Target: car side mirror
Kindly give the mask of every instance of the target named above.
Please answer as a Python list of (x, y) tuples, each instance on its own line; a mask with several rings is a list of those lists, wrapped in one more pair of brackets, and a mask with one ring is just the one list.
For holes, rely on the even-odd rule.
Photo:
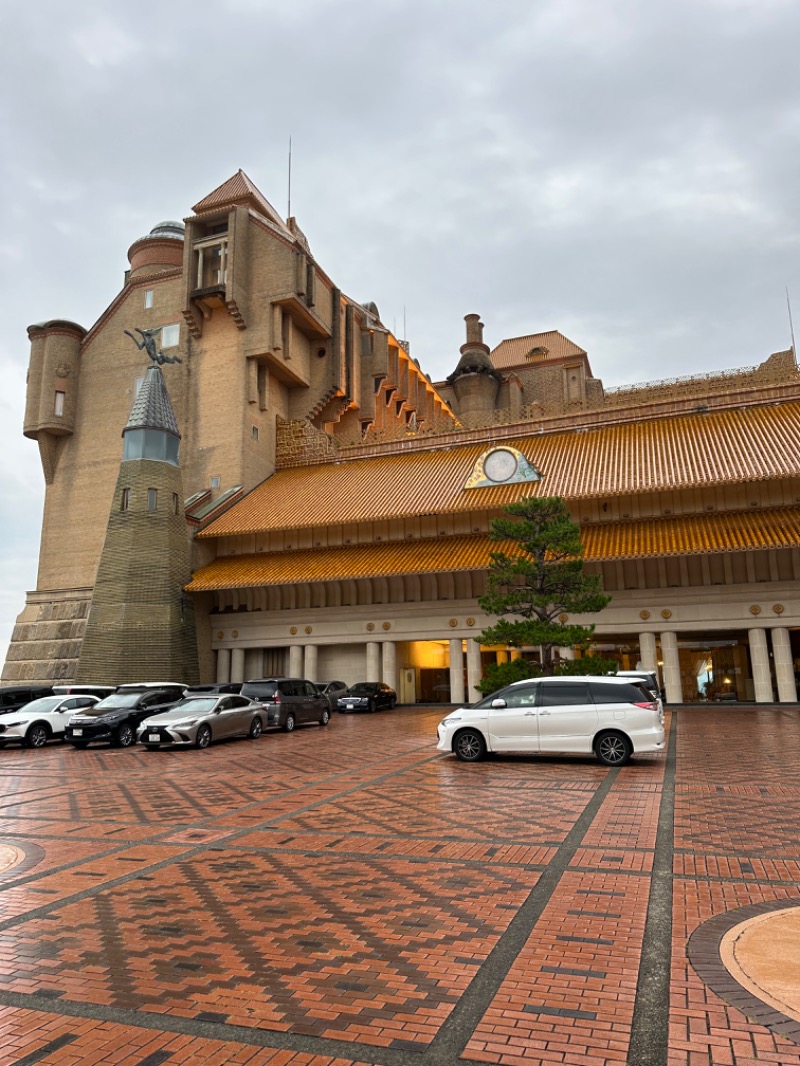
[(491, 703), (492, 708), (505, 708), (507, 705), (505, 699), (501, 698), (493, 699), (492, 704)]

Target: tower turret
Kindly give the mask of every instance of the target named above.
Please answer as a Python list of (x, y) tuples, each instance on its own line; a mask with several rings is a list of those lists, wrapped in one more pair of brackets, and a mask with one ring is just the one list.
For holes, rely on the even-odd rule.
[(446, 379), (454, 388), (457, 401), (458, 414), (466, 422), (486, 423), (496, 406), (497, 391), (502, 378), (491, 362), (489, 347), (483, 341), (483, 325), (478, 314), (470, 314), (465, 317), (467, 331), (466, 343), (460, 347), (461, 357), (455, 371)]

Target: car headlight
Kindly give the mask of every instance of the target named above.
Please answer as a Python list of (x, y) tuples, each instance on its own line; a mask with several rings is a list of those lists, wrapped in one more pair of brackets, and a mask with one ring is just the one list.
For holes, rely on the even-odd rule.
[(11, 728), (15, 728), (25, 724), (24, 722), (4, 722), (5, 729)]
[(448, 725), (462, 720), (461, 716), (451, 716), (446, 718), (441, 721), (440, 725)]

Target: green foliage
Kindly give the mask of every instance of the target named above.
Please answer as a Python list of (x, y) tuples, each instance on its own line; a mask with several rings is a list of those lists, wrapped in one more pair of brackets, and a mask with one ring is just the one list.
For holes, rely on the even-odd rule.
[(561, 660), (553, 672), (557, 675), (581, 675), (604, 676), (616, 674), (618, 667), (616, 660), (608, 659), (594, 655), (587, 655), (580, 659)]
[(481, 681), (476, 686), (481, 693), (488, 695), (514, 682), (541, 675), (541, 671), (538, 665), (522, 658), (517, 658), (504, 663), (490, 664), (486, 669)]
[(594, 626), (580, 626), (559, 621), (560, 614), (592, 613), (602, 610), (611, 598), (603, 593), (600, 575), (585, 574), (579, 525), (573, 521), (563, 501), (557, 497), (529, 497), (507, 506), (506, 516), (496, 519), (491, 523), (490, 538), (494, 541), (512, 541), (517, 547), (513, 552), (495, 551), (491, 553), (488, 591), (477, 601), (484, 612), (499, 616), (499, 621), (479, 636), (481, 644), (515, 647), (540, 646), (542, 650), (542, 673), (553, 673), (553, 648), (587, 644), (594, 631)]

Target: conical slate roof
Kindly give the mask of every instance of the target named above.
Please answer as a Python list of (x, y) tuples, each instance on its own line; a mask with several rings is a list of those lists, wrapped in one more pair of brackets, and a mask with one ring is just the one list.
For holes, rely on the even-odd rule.
[(171, 433), (180, 439), (180, 433), (160, 367), (152, 365), (148, 369), (132, 408), (130, 416), (123, 432), (134, 429), (157, 429)]

